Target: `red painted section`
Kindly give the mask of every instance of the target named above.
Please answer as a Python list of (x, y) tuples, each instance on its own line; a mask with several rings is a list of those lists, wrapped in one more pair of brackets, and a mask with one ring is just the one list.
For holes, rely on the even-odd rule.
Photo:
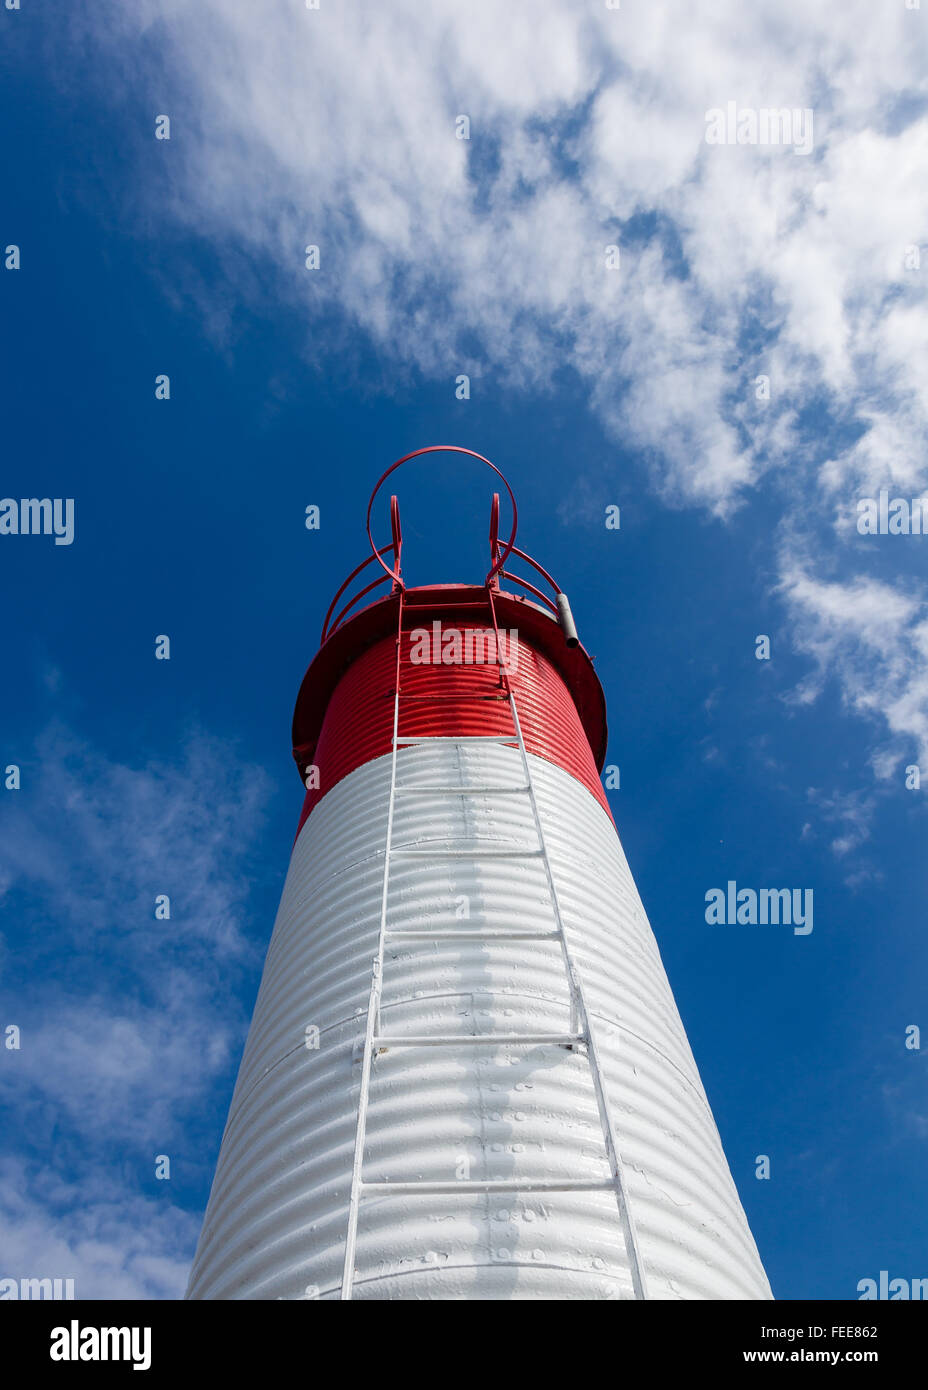
[[(294, 755), (302, 772), (310, 762), (319, 768), (319, 787), (307, 791), (300, 827), (322, 796), (357, 766), (391, 752), (396, 668), (396, 601), (385, 600), (356, 616), (341, 632), (357, 624), (356, 641), (365, 629), (361, 620), (375, 608), (388, 607), (393, 615), (392, 633), (377, 636), (359, 651), (346, 647), (344, 668), (326, 693), (324, 713), (319, 708), (320, 692), (329, 682), (321, 669), (313, 674), (330, 643), (325, 644), (306, 677), (294, 721)], [(443, 629), (484, 631), (492, 625), (488, 614), (478, 610), (466, 614), (460, 605), (482, 590), (460, 588), (455, 591), (409, 590), (409, 603), (423, 605), (419, 613), (405, 610), (400, 687), (399, 736), (510, 734), (513, 728), (509, 704), (500, 691), (498, 666), (487, 664), (423, 664), (411, 661), (413, 628), (431, 630), (432, 619), (439, 618)], [(584, 784), (610, 814), (598, 772), (602, 757), (594, 757), (587, 728), (594, 729), (605, 746), (604, 710), (590, 708), (584, 721), (564, 675), (543, 648), (547, 647), (572, 668), (579, 650), (586, 668), (601, 698), (601, 691), (583, 649), (567, 652), (559, 627), (532, 605), (507, 597), (497, 605), (500, 627), (518, 626), (518, 655), (511, 679), (527, 750), (559, 765)], [(595, 705), (591, 688), (581, 687), (588, 703)]]

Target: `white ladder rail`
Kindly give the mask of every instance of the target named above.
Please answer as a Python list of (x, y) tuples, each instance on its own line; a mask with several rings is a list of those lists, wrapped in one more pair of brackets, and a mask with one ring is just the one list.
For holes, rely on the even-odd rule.
[(646, 1300), (648, 1296), (645, 1272), (635, 1225), (630, 1206), (622, 1161), (603, 1077), (595, 1029), (586, 1002), (579, 971), (571, 952), (547, 849), (534, 783), (508, 670), (503, 663), (493, 588), (488, 582), (487, 594), (496, 640), (496, 652), (500, 675), (500, 684), (507, 694), (537, 836), (543, 862), (566, 970), (571, 999), (570, 1033), (582, 1031), (587, 1044), (587, 1058), (591, 1072), (606, 1152), (612, 1174), (620, 1224), (622, 1228), (634, 1291), (637, 1299)]
[(630, 1208), (622, 1161), (604, 1084), (593, 1020), (587, 1008), (579, 971), (572, 957), (548, 854), (533, 779), (513, 693), (509, 688), (509, 699), (537, 835), (543, 861), (559, 939), (567, 973), (571, 1002), (570, 1032), (581, 1034), (587, 1045), (587, 1054), (613, 1186), (636, 1298), (644, 1300), (648, 1297), (645, 1273), (634, 1220)]
[(399, 595), (396, 671), (390, 787), (387, 820), (380, 922), (377, 951), (372, 963), (372, 974), (363, 1051), (358, 1114), (352, 1170), (344, 1262), (340, 1300), (351, 1301), (352, 1295), (359, 1210), (363, 1181), (363, 1168), (371, 1069), (375, 1037), (380, 1031), (380, 1009), (387, 916), (389, 880), (396, 787), (401, 656), (402, 648), (403, 590)]

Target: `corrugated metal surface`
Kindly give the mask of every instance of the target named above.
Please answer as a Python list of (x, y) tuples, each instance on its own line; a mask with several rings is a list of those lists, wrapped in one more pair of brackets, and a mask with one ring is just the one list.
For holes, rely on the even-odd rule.
[[(379, 918), (390, 760), (383, 756), (346, 775), (317, 806), (295, 845), (187, 1295), (193, 1298), (336, 1298), (339, 1292), (359, 1088), (360, 1048)], [(578, 780), (543, 758), (530, 758), (561, 909), (600, 1035), (604, 1069), (651, 1298), (764, 1299), (770, 1294), (650, 929), (612, 823)], [(608, 1176), (589, 1068), (581, 1056), (554, 1045), (450, 1049), (394, 1048), (377, 1058), (373, 1071), (365, 1167), (367, 1180)], [(633, 1296), (624, 1245), (611, 1194), (545, 1194), (366, 1197), (360, 1209), (355, 1298), (595, 1299)], [(552, 911), (538, 861), (397, 860), (391, 868), (390, 924), (395, 928), (460, 930), (461, 942), (394, 944), (385, 956), (383, 1018), (389, 1033), (559, 1031), (569, 1022), (563, 969), (554, 944), (466, 940), (479, 927), (548, 928)], [(521, 796), (450, 797), (431, 794), (397, 798), (394, 846), (535, 845), (528, 799)], [(404, 783), (518, 783), (522, 776), (517, 750), (437, 744), (400, 751), (397, 778)], [(320, 1029), (319, 1048), (305, 1047), (306, 1025)]]
[[(362, 653), (343, 676), (330, 700), (315, 754), (315, 764), (319, 769), (319, 788), (307, 791), (301, 825), (317, 802), (354, 768), (391, 750), (396, 653), (395, 636), (380, 641)], [(408, 735), (471, 735), (511, 733), (513, 725), (509, 704), (499, 699), (498, 667), (489, 665), (422, 665), (410, 661), (412, 646), (409, 633), (404, 635), (401, 682), (400, 733)], [(596, 796), (608, 813), (608, 805), (588, 741), (571, 694), (558, 672), (544, 656), (523, 640), (518, 642), (518, 661), (510, 675), (527, 750), (564, 767)], [(450, 608), (446, 620), (464, 630), (471, 626)]]

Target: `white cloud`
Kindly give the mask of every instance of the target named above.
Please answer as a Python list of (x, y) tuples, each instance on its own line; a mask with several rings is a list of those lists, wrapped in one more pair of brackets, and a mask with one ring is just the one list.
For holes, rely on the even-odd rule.
[(836, 856), (843, 857), (860, 846), (869, 836), (876, 805), (874, 796), (855, 792), (826, 795), (817, 789), (810, 789), (808, 793), (810, 802), (815, 806), (826, 823), (838, 826), (838, 832), (829, 847)]
[[(184, 1122), (240, 1044), (244, 1028), (243, 1012), (231, 993), (222, 1009), (210, 996), (206, 977), (174, 971), (158, 982), (153, 1003), (142, 1002), (132, 986), (124, 998), (118, 988), (85, 999), (49, 985), (29, 990), (28, 1001), (10, 1005), (21, 1034), (20, 1051), (6, 1054), (0, 1093), (45, 1134), (63, 1124), (89, 1148), (112, 1143), (155, 1152), (157, 1147), (182, 1138)], [(101, 970), (100, 991), (110, 983)]]
[[(80, 1297), (180, 1297), (200, 1218), (174, 1207), (166, 1181), (162, 1201), (142, 1195), (160, 1152), (180, 1162), (186, 1178), (203, 1167), (203, 1129), (217, 1124), (213, 1093), (218, 1074), (230, 1067), (241, 1045), (248, 1014), (235, 993), (246, 967), (256, 970), (261, 950), (243, 932), (249, 885), (248, 863), (271, 784), (261, 769), (241, 764), (233, 746), (194, 733), (171, 762), (133, 766), (112, 760), (58, 723), (41, 733), (20, 792), (3, 800), (0, 829), (5, 865), (2, 878), (17, 933), (15, 960), (5, 951), (1, 1016), (20, 1028), (20, 1047), (2, 1053), (0, 1096), (18, 1118), (6, 1137), (24, 1156), (0, 1168), (0, 1277), (75, 1277)], [(171, 896), (171, 919), (154, 918), (157, 893)]]
[(161, 959), (180, 929), (157, 928), (154, 917), (156, 894), (171, 896), (173, 919), (182, 925), (184, 948), (239, 955), (248, 949), (241, 932), (243, 907), (250, 884), (247, 854), (270, 791), (270, 780), (262, 768), (240, 765), (233, 747), (202, 734), (192, 734), (173, 763), (119, 763), (100, 753), (60, 723), (53, 723), (37, 739), (27, 774), (28, 789), (0, 805), (5, 880), (37, 889), (54, 916), (56, 928), (84, 944), (96, 934), (105, 934), (111, 944), (130, 936), (137, 952), (156, 951)]
[[(923, 594), (864, 577), (826, 582), (814, 577), (802, 560), (793, 555), (784, 558), (782, 586), (795, 620), (794, 641), (799, 650), (809, 654), (817, 666), (800, 696), (808, 700), (816, 697), (829, 675), (838, 679), (845, 703), (859, 715), (884, 718), (891, 734), (917, 749), (922, 765), (928, 765), (928, 605)], [(881, 750), (882, 765), (900, 750)], [(915, 538), (894, 538), (905, 543)], [(861, 763), (867, 758), (861, 749)]]
[(0, 1278), (27, 1279), (34, 1278), (73, 1279), (76, 1299), (158, 1299), (182, 1297), (200, 1221), (171, 1204), (167, 1182), (163, 1200), (143, 1197), (103, 1170), (85, 1172), (79, 1180), (41, 1172), (16, 1159), (0, 1162)]
[[(307, 10), (294, 2), (270, 15), (260, 6), (147, 0), (139, 14), (108, 11), (132, 74), (134, 29), (148, 23), (166, 43), (170, 62), (189, 74), (189, 113), (175, 123), (173, 213), (212, 241), (239, 243), (280, 271), (282, 292), (308, 308), (329, 295), (381, 346), (408, 356), (427, 372), (450, 373), (462, 334), (476, 334), (486, 367), (541, 385), (550, 370), (552, 331), (587, 381), (609, 427), (665, 455), (673, 487), (709, 505), (724, 506), (755, 476), (761, 462), (736, 444), (724, 398), (737, 365), (736, 337), (748, 297), (764, 284), (780, 307), (784, 347), (806, 357), (815, 382), (851, 401), (859, 390), (855, 324), (867, 327), (869, 355), (890, 284), (922, 297), (917, 279), (901, 272), (903, 245), (928, 237), (928, 210), (922, 178), (928, 119), (889, 134), (861, 123), (880, 123), (901, 89), (918, 89), (927, 39), (918, 15), (851, 3), (837, 23), (833, 7), (802, 3), (779, 5), (776, 25), (736, 0), (676, 10), (630, 1), (620, 11), (539, 3), (528, 7), (473, 3)], [(818, 107), (820, 149), (807, 159), (777, 148), (706, 146), (705, 111), (726, 102)], [(636, 210), (671, 218), (690, 272), (681, 284), (654, 251), (628, 248), (619, 275), (603, 269), (603, 248)], [(302, 247), (309, 239), (323, 246), (323, 269), (312, 283), (302, 268)], [(468, 166), (480, 167), (489, 150), (499, 154), (479, 196)], [(453, 138), (459, 112), (472, 119), (471, 141)]]

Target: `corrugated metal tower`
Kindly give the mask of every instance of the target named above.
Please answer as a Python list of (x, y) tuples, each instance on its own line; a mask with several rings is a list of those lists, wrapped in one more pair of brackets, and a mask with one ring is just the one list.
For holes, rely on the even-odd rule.
[[(234, 1094), (187, 1295), (196, 1299), (768, 1299), (771, 1295), (652, 934), (613, 823), (599, 776), (607, 742), (603, 694), (563, 596), (547, 573), (516, 546), (516, 502), (499, 469), (470, 450), (447, 447), (487, 463), (501, 479), (512, 505), (513, 529), (505, 544), (498, 537), (499, 494), (491, 506), (490, 572), (484, 584), (407, 588), (402, 578), (399, 507), (391, 498), (392, 543), (378, 550), (371, 536), (372, 504), (389, 473), (431, 446), (402, 458), (380, 479), (367, 510), (372, 554), (345, 582), (328, 611), (318, 652), (301, 687), (294, 718), (294, 755), (308, 791)], [(387, 572), (334, 611), (366, 565), (376, 561)], [(532, 566), (553, 597), (503, 568), (512, 556)], [(357, 601), (388, 581), (391, 592), (349, 616)]]

